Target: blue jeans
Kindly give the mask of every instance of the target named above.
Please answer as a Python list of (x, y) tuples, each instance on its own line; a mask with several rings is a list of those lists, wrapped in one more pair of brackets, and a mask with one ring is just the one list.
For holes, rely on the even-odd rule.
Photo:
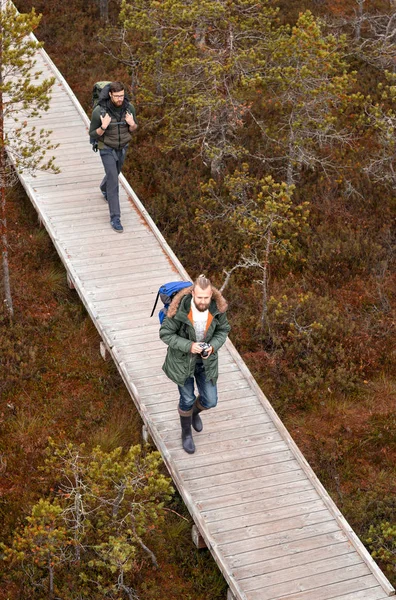
[(110, 218), (116, 217), (120, 217), (119, 188), (119, 184), (118, 177), (122, 169), (126, 154), (127, 146), (118, 150), (107, 147), (100, 150), (100, 155), (105, 171), (105, 175), (100, 185), (101, 192), (105, 192), (109, 207)]
[(193, 377), (189, 377), (186, 381), (183, 386), (178, 386), (180, 395), (179, 404), (179, 410), (185, 412), (192, 410), (196, 397), (194, 391), (194, 376), (197, 386), (200, 397), (199, 402), (204, 409), (209, 409), (215, 407), (217, 404), (217, 386), (210, 381), (206, 381), (204, 367), (202, 359), (198, 358), (197, 360)]

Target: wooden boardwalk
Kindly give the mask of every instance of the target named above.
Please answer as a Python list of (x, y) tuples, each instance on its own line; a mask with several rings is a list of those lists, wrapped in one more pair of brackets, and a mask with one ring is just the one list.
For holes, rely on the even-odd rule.
[[(219, 406), (204, 416), (204, 431), (194, 436), (197, 449), (195, 455), (187, 455), (181, 448), (176, 386), (160, 371), (167, 347), (158, 339), (158, 317), (149, 318), (159, 284), (176, 279), (188, 279), (188, 275), (163, 238), (131, 188), (122, 176), (121, 204), (124, 232), (121, 236), (110, 229), (108, 211), (98, 187), (103, 174), (100, 156), (92, 152), (88, 140), (88, 119), (70, 89), (43, 50), (37, 53), (38, 67), (45, 77), (56, 75), (50, 110), (31, 124), (53, 129), (53, 138), (60, 143), (55, 160), (62, 171), (57, 175), (41, 173), (34, 178), (26, 174), (20, 175), (21, 181), (49, 234), (65, 267), (69, 280), (75, 287), (120, 372), (141, 416), (200, 532), (229, 585), (228, 599), (244, 600), (382, 600), (394, 594), (394, 589), (367, 552), (318, 480), (256, 383), (231, 342), (227, 342), (220, 353)], [(132, 145), (129, 151), (132, 155), (136, 148)]]

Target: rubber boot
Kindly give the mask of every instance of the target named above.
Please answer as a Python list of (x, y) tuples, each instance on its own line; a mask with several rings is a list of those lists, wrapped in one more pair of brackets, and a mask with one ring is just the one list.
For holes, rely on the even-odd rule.
[(203, 424), (201, 418), (199, 414), (202, 410), (197, 404), (198, 400), (199, 400), (199, 396), (198, 396), (195, 401), (193, 408), (192, 419), (192, 426), (196, 432), (201, 432), (203, 429)]
[(195, 452), (195, 447), (194, 442), (192, 436), (191, 426), (192, 422), (192, 415), (188, 416), (180, 416), (180, 420), (182, 433), (182, 442), (183, 448), (187, 453), (192, 454)]

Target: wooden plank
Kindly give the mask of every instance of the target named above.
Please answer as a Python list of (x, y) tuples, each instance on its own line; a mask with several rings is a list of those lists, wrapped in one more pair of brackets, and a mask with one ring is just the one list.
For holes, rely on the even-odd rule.
[(275, 488), (281, 490), (286, 486), (297, 482), (304, 481), (304, 472), (300, 469), (297, 470), (262, 476), (251, 479), (247, 485), (245, 481), (237, 481), (222, 485), (206, 488), (197, 489), (194, 495), (196, 499), (197, 505), (201, 508), (208, 508), (217, 505), (217, 501), (221, 503), (223, 498), (228, 499), (235, 497), (237, 502), (239, 497), (243, 498), (245, 494), (253, 493), (256, 490), (264, 494), (268, 488)]
[[(301, 591), (290, 592), (283, 593), (283, 589), (279, 593), (282, 595), (273, 595), (269, 600), (335, 600), (385, 600), (384, 593), (372, 575), (361, 575), (363, 576), (354, 577), (325, 585), (316, 587), (312, 589), (305, 589)], [(261, 590), (249, 592), (249, 600), (264, 600), (265, 596), (261, 595)]]
[(262, 594), (262, 599), (270, 600), (282, 590), (282, 594), (289, 593), (295, 589), (299, 591), (303, 589), (310, 589), (361, 575), (365, 575), (369, 573), (367, 566), (363, 562), (360, 556), (355, 551), (341, 556), (323, 560), (315, 561), (304, 565), (304, 577), (301, 576), (301, 566), (294, 567), (277, 571), (272, 571), (268, 573), (247, 579), (243, 581), (243, 590), (248, 591), (259, 589)]
[[(109, 285), (104, 288), (96, 285), (90, 285), (90, 291), (86, 293), (88, 297), (93, 298), (97, 303), (112, 300), (124, 298), (135, 298), (137, 289), (140, 286), (144, 286), (148, 284), (157, 288), (160, 286), (163, 281), (163, 270), (148, 270), (146, 265), (146, 269), (139, 272), (129, 273), (129, 279), (123, 278), (123, 281), (116, 285)], [(125, 344), (129, 341), (126, 339)]]
[(227, 543), (249, 538), (250, 536), (255, 537), (260, 537), (266, 532), (272, 533), (277, 530), (279, 521), (290, 522), (290, 520), (300, 516), (306, 516), (307, 520), (311, 513), (323, 511), (325, 506), (322, 500), (315, 500), (309, 503), (303, 503), (262, 512), (246, 518), (242, 516), (240, 520), (233, 520), (229, 522), (215, 522), (207, 526), (209, 530), (219, 544), (223, 545)]
[[(243, 431), (239, 428), (229, 429), (225, 430), (221, 429), (217, 431), (213, 431), (211, 427), (208, 426), (208, 423), (204, 422), (204, 430), (199, 436), (199, 452), (206, 452), (207, 445), (217, 444), (217, 449), (219, 444), (227, 443), (230, 440), (237, 440), (244, 437), (250, 433), (257, 431), (257, 427), (253, 425), (249, 427), (245, 426)], [(163, 437), (170, 452), (171, 452), (176, 448), (180, 448), (180, 432), (178, 429), (178, 435), (173, 435), (174, 429), (171, 429), (170, 432), (163, 432)], [(264, 436), (267, 428), (272, 428), (272, 423), (261, 423), (260, 428), (263, 432)], [(249, 487), (252, 489), (256, 483), (256, 480), (251, 482)], [(173, 399), (175, 410), (177, 403), (177, 399)], [(259, 486), (260, 480), (257, 481), (257, 486)], [(194, 437), (199, 434), (194, 433)]]
[[(108, 229), (104, 227), (102, 219), (103, 214), (108, 214), (108, 204), (99, 200), (94, 205), (95, 210), (90, 213), (90, 227), (88, 231), (86, 220), (75, 217), (75, 222), (71, 221), (65, 221), (61, 218), (57, 218), (56, 221), (52, 220), (53, 223), (56, 224), (57, 231), (69, 239), (73, 237), (77, 238), (80, 235), (85, 235), (89, 231), (98, 236), (101, 231), (107, 232)], [(148, 233), (145, 229), (142, 229), (141, 225), (133, 216), (128, 214), (122, 214), (123, 221), (129, 224), (129, 230), (134, 232), (138, 237), (142, 237), (143, 232), (147, 237)], [(74, 207), (69, 205), (69, 209)]]
[[(259, 406), (253, 407), (249, 412), (246, 418), (246, 408), (242, 408), (238, 407), (232, 410), (223, 407), (224, 409), (220, 424), (215, 421), (214, 423), (213, 430), (218, 430), (224, 427), (234, 428), (241, 426), (242, 422), (249, 424), (248, 423), (255, 419), (260, 419), (260, 423), (268, 423), (269, 421), (267, 415), (263, 415)], [(156, 413), (151, 413), (152, 419), (158, 423), (161, 422), (166, 422), (171, 420), (167, 412), (160, 412)], [(171, 381), (164, 379), (164, 385), (174, 390), (175, 397), (179, 398), (179, 395), (175, 386)], [(218, 415), (222, 410), (222, 406), (218, 405), (215, 410)], [(142, 397), (144, 400), (144, 390), (142, 390)], [(208, 412), (207, 418), (210, 419), (210, 413)], [(237, 421), (240, 418), (241, 420), (238, 424)], [(149, 395), (149, 391), (145, 393)]]
[[(78, 269), (80, 273), (84, 273), (84, 278), (89, 281), (90, 279), (89, 275), (90, 273), (89, 266), (102, 265), (109, 262), (109, 264), (120, 263), (133, 269), (140, 264), (144, 267), (144, 265), (150, 265), (159, 261), (168, 266), (166, 258), (161, 250), (156, 246), (145, 249), (145, 253), (144, 257), (137, 256), (135, 248), (123, 247), (112, 248), (112, 256), (110, 257), (107, 250), (102, 245), (94, 248), (89, 252), (85, 252), (79, 256), (74, 257), (73, 262)], [(97, 279), (103, 279), (102, 277), (92, 278), (94, 284)], [(112, 277), (117, 280), (117, 275)], [(112, 258), (113, 263), (110, 262)]]
[[(284, 443), (275, 429), (269, 433), (265, 434), (257, 434), (257, 430), (253, 435), (244, 435), (237, 438), (233, 438), (226, 441), (222, 440), (222, 450), (227, 456), (231, 456), (240, 450), (247, 448), (260, 448), (268, 447), (275, 448), (275, 444), (279, 445), (279, 447), (285, 448)], [(199, 458), (200, 456), (199, 464), (202, 465), (209, 461), (209, 457), (213, 455), (218, 447), (218, 442), (206, 442), (203, 446), (201, 443), (203, 438), (199, 434), (200, 447)], [(207, 430), (207, 421), (204, 420), (204, 430)], [(179, 454), (172, 454), (175, 458), (179, 459)], [(180, 451), (180, 459), (183, 460), (183, 455)], [(195, 438), (198, 434), (194, 433)], [(279, 443), (282, 442), (282, 447)], [(221, 460), (227, 460), (226, 458)]]
[(349, 578), (354, 580), (358, 578), (367, 575), (368, 568), (362, 561), (361, 563), (333, 570), (310, 577), (305, 577), (301, 576), (301, 568), (298, 580), (284, 582), (263, 588), (253, 593), (256, 590), (246, 590), (246, 586), (244, 586), (245, 593), (248, 593), (249, 600), (272, 600), (287, 597), (297, 592), (316, 591), (316, 598), (323, 598), (322, 593), (323, 589), (332, 584), (340, 582), (347, 582)]
[[(85, 234), (82, 236), (80, 232), (69, 231), (63, 233), (62, 238), (65, 244), (69, 245), (77, 241), (79, 249), (95, 243), (99, 244), (103, 244), (103, 234), (112, 234), (108, 236), (110, 242), (115, 241), (119, 242), (119, 237), (125, 239), (125, 235), (116, 237), (114, 232), (108, 227), (106, 223), (103, 223), (103, 226), (92, 229), (85, 229)], [(133, 237), (132, 246), (138, 246), (139, 244), (152, 245), (156, 244), (145, 229), (135, 230), (131, 226), (129, 232)], [(109, 218), (108, 213), (105, 218)], [(124, 217), (123, 219), (124, 223), (126, 220)]]
[[(266, 498), (251, 502), (247, 501), (231, 507), (208, 511), (202, 511), (205, 521), (212, 526), (216, 527), (218, 531), (224, 531), (229, 529), (250, 526), (255, 523), (261, 523), (265, 520), (267, 515), (272, 514), (272, 511), (282, 510), (286, 509), (286, 516), (288, 507), (295, 507), (301, 505), (308, 505), (319, 500), (316, 490), (312, 489), (291, 493), (284, 496)], [(205, 473), (206, 468), (202, 469)]]
[[(175, 394), (169, 400), (167, 415), (163, 415), (163, 418), (156, 425), (161, 436), (167, 443), (168, 450), (173, 456), (174, 450), (181, 449), (180, 438), (180, 424), (177, 409), (179, 398)], [(204, 423), (204, 431), (199, 434), (194, 431), (194, 438), (196, 442), (196, 453), (203, 454), (207, 453), (208, 434), (204, 432), (210, 430), (212, 435), (216, 435), (225, 440), (232, 438), (233, 439), (238, 436), (239, 428), (232, 427), (231, 425), (226, 429), (208, 427), (208, 422)], [(260, 419), (260, 427), (266, 427), (268, 423), (261, 418), (256, 416), (256, 420)], [(151, 419), (150, 407), (146, 407)], [(253, 421), (253, 417), (250, 419)]]
[[(331, 519), (326, 521), (317, 522), (313, 525), (290, 529), (248, 539), (229, 543), (222, 546), (222, 551), (228, 558), (231, 568), (250, 564), (257, 560), (261, 560), (271, 552), (273, 548), (278, 549), (282, 549), (284, 553), (303, 551), (305, 549), (310, 549), (315, 548), (317, 544), (323, 545), (326, 540), (330, 542), (334, 540), (345, 540), (346, 536), (339, 528), (335, 520)], [(313, 513), (320, 517), (321, 513)]]
[(265, 521), (254, 527), (250, 527), (243, 529), (230, 530), (219, 532), (216, 536), (216, 540), (225, 556), (229, 556), (236, 553), (246, 551), (257, 548), (264, 547), (267, 543), (267, 539), (270, 545), (277, 542), (275, 540), (282, 540), (297, 539), (299, 534), (303, 536), (313, 528), (318, 528), (318, 532), (323, 523), (333, 523), (337, 521), (329, 515), (323, 502), (314, 502), (310, 506), (304, 505), (300, 505), (292, 511), (273, 512)]
[[(377, 588), (364, 589), (366, 590), (346, 594), (342, 594), (342, 596), (336, 596), (342, 600), (387, 600), (389, 597), (385, 595), (381, 587), (377, 584)], [(327, 594), (334, 594), (334, 586), (326, 586), (325, 590), (321, 589), (321, 593), (320, 598), (326, 600), (331, 597)], [(359, 581), (353, 580), (352, 579), (355, 589), (358, 584), (359, 586)], [(314, 596), (305, 596), (306, 600), (313, 600)], [(371, 575), (370, 579), (374, 584), (375, 579)], [(287, 600), (291, 597), (287, 596), (284, 600)], [(344, 591), (346, 588), (346, 584), (344, 584)], [(303, 599), (300, 595), (300, 600), (304, 600)], [(316, 600), (318, 597), (316, 595)]]
[[(191, 478), (191, 474), (196, 474), (197, 468), (202, 476), (211, 475), (216, 472), (222, 473), (227, 472), (228, 468), (235, 466), (230, 463), (236, 463), (236, 468), (244, 461), (257, 459), (259, 465), (261, 460), (266, 461), (271, 457), (272, 463), (266, 463), (269, 464), (280, 461), (274, 456), (279, 456), (283, 461), (291, 456), (283, 442), (243, 446), (242, 444), (239, 452), (234, 449), (224, 453), (225, 458), (221, 465), (218, 464), (218, 458), (212, 454), (198, 452), (193, 456), (193, 460), (189, 461), (183, 458), (182, 451), (176, 449), (173, 454), (177, 461), (178, 467), (182, 472), (184, 478)], [(215, 520), (217, 513), (214, 516), (209, 510), (205, 515), (208, 521)], [(195, 436), (195, 440), (199, 442), (199, 437)], [(261, 500), (259, 503), (261, 511), (262, 505)], [(227, 512), (226, 510), (221, 512)]]
[(291, 542), (289, 545), (279, 544), (264, 548), (259, 551), (244, 553), (241, 560), (241, 556), (229, 561), (233, 565), (234, 573), (240, 579), (279, 570), (286, 569), (292, 566), (308, 564), (315, 561), (342, 555), (354, 551), (352, 545), (348, 542), (345, 534), (339, 530), (331, 534), (319, 535)]
[(285, 571), (296, 574), (296, 571), (291, 571), (297, 567), (303, 567), (305, 576), (309, 571), (308, 566), (313, 565), (312, 573), (316, 574), (315, 564), (319, 561), (327, 561), (331, 559), (340, 559), (339, 564), (345, 563), (341, 557), (354, 555), (356, 560), (356, 554), (351, 544), (347, 541), (343, 541), (328, 545), (317, 547), (311, 550), (303, 550), (296, 553), (284, 554), (282, 547), (272, 547), (271, 552), (267, 548), (268, 556), (262, 560), (251, 564), (238, 567), (233, 570), (234, 576), (239, 580), (261, 577), (263, 578), (269, 574)]
[[(278, 463), (288, 462), (292, 457), (291, 453), (288, 451), (264, 454), (240, 459), (231, 460), (227, 463), (211, 465), (207, 466), (203, 469), (198, 470), (194, 469), (186, 469), (181, 471), (182, 480), (186, 482), (196, 479), (207, 478), (218, 476), (220, 477), (231, 472), (235, 472), (239, 470), (253, 469), (262, 466), (269, 466)], [(229, 520), (228, 525), (231, 526), (235, 526), (236, 525)], [(239, 522), (244, 523), (243, 516)], [(199, 438), (197, 438), (195, 442), (199, 443)]]
[[(245, 503), (251, 503), (255, 505), (260, 502), (260, 510), (263, 505), (267, 506), (268, 499), (278, 498), (291, 495), (297, 492), (304, 492), (308, 490), (312, 490), (312, 484), (302, 477), (302, 473), (298, 473), (299, 477), (287, 482), (283, 484), (278, 483), (275, 485), (269, 486), (267, 481), (267, 486), (257, 486), (253, 489), (249, 484), (249, 488), (239, 486), (237, 493), (226, 493), (220, 496), (216, 496), (205, 501), (201, 500), (197, 500), (197, 505), (202, 512), (208, 513), (211, 521), (216, 520), (216, 515), (223, 514), (228, 517), (234, 516), (236, 514), (240, 514), (242, 510), (245, 511)], [(228, 509), (234, 508), (233, 513)], [(208, 511), (216, 511), (216, 513)]]
[[(155, 424), (157, 431), (162, 437), (167, 431), (175, 429), (176, 423), (179, 428), (180, 424), (176, 420), (176, 415), (174, 419), (168, 418), (164, 419), (160, 418), (151, 419)], [(254, 424), (265, 424), (269, 422), (266, 415), (257, 414), (247, 417), (244, 421), (244, 425), (247, 426)], [(221, 425), (215, 425), (210, 428), (215, 432), (233, 431), (238, 427), (233, 420), (227, 420), (226, 422), (222, 422)], [(176, 393), (174, 393), (175, 403), (175, 411), (178, 401), (178, 397)], [(200, 438), (198, 436), (197, 441), (198, 442)]]

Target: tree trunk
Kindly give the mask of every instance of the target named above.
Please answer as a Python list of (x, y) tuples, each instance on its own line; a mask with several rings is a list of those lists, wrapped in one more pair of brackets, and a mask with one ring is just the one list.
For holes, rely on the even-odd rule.
[(263, 338), (266, 328), (269, 333), (268, 314), (268, 280), (269, 258), (271, 248), (272, 236), (271, 232), (269, 231), (267, 236), (266, 245), (263, 268), (262, 293), (262, 302), (261, 325), (261, 333)]
[(54, 571), (50, 552), (48, 555), (48, 559), (49, 579), (48, 584), (49, 600), (53, 600), (54, 594)]
[[(9, 313), (10, 321), (14, 316), (10, 279), (8, 253), (7, 222), (6, 219), (6, 171), (7, 163), (4, 145), (4, 123), (3, 86), (3, 60), (2, 45), (3, 33), (0, 27), (0, 205), (0, 230), (2, 254), (3, 281), (4, 291), (4, 299)], [(3, 2), (0, 9), (3, 10)]]
[(289, 146), (289, 150), (287, 166), (286, 173), (286, 182), (288, 186), (290, 186), (294, 184), (294, 167), (296, 151), (294, 145), (294, 141), (290, 135)]
[(156, 60), (156, 64), (155, 83), (157, 97), (161, 99), (161, 103), (163, 103), (164, 97), (163, 98), (162, 79), (163, 75), (162, 62), (162, 56), (163, 38), (162, 29), (160, 28), (156, 31), (156, 35), (158, 46), (161, 50), (161, 52), (157, 52)]
[(109, 15), (108, 12), (108, 0), (99, 0), (100, 14), (101, 20), (106, 23), (108, 22)]
[(363, 8), (365, 1), (366, 0), (358, 0), (358, 16), (355, 29), (355, 39), (358, 43), (359, 42), (361, 38), (361, 30), (363, 18)]
[(9, 269), (8, 252), (8, 245), (6, 229), (5, 208), (5, 199), (4, 188), (2, 185), (1, 193), (2, 198), (1, 202), (2, 206), (1, 214), (1, 229), (2, 251), (2, 263), (3, 275), (4, 297), (4, 301), (7, 307), (10, 319), (13, 320), (14, 314), (13, 304), (11, 290)]

